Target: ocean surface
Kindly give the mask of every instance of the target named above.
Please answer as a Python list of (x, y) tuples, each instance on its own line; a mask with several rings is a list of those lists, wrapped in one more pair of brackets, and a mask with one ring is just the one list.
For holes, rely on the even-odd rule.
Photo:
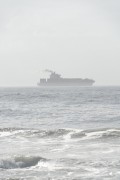
[(120, 180), (120, 87), (51, 87), (41, 88), (0, 88), (0, 180)]

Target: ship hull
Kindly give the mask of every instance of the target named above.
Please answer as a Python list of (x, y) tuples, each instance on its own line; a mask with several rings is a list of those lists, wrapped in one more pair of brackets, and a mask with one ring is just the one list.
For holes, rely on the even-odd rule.
[(41, 84), (43, 85), (39, 84), (37, 85), (40, 87), (52, 87), (56, 86), (60, 87), (64, 86), (63, 87), (67, 86), (65, 87), (77, 87), (78, 86), (83, 87), (87, 87), (94, 86), (91, 84), (92, 85), (85, 84), (87, 85), (77, 84), (66, 84), (68, 85), (64, 84), (60, 85), (61, 84), (49, 84), (45, 85)]
[(37, 85), (42, 86), (46, 86), (44, 87), (49, 86), (93, 86), (93, 83), (89, 82), (91, 83), (40, 83)]

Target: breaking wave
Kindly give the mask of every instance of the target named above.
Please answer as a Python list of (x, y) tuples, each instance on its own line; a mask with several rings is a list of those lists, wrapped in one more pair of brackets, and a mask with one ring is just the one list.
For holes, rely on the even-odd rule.
[(53, 138), (65, 135), (69, 133), (70, 131), (71, 133), (71, 130), (65, 129), (48, 130), (34, 130), (20, 129), (10, 128), (6, 128), (4, 129), (0, 129), (0, 137), (7, 136), (16, 135), (16, 136), (18, 135), (26, 137), (32, 137), (30, 136), (35, 137), (33, 136), (37, 137), (42, 138), (55, 137)]
[(55, 138), (72, 139), (79, 139), (83, 140), (88, 139), (109, 138), (116, 138), (120, 137), (120, 129), (104, 129), (88, 130), (70, 129), (65, 129), (47, 130), (36, 130), (18, 129), (6, 128), (4, 129), (0, 129), (0, 136), (1, 138), (7, 136), (13, 136), (18, 137), (16, 136), (21, 136), (25, 138), (32, 138), (30, 137), (37, 138)]
[(16, 157), (12, 159), (9, 159), (5, 160), (7, 159), (0, 160), (0, 168), (3, 169), (10, 169), (25, 168), (29, 168), (35, 166), (40, 162), (44, 162), (47, 161), (45, 158), (33, 156), (31, 157), (26, 157), (22, 156), (20, 157)]

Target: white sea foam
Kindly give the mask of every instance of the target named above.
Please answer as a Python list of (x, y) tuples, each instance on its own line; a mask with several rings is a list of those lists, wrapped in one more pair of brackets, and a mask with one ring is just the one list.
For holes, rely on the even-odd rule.
[(38, 163), (37, 168), (38, 166), (41, 170), (42, 167), (42, 169), (46, 169), (50, 171), (55, 171), (53, 170), (57, 169), (57, 167), (55, 163), (48, 161), (50, 162), (44, 162), (42, 161)]
[(14, 135), (21, 133), (21, 134), (25, 131), (23, 130), (18, 130), (10, 131), (12, 130), (6, 131), (4, 131), (4, 130), (0, 132), (0, 137), (6, 137)]

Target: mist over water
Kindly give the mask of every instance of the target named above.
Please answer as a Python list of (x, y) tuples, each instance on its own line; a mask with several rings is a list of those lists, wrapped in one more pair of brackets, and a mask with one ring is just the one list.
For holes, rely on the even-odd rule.
[(37, 180), (41, 179), (44, 180), (48, 179), (55, 180), (61, 179), (65, 180), (94, 179), (120, 179), (120, 173), (119, 169), (120, 165), (120, 98), (120, 87), (48, 87), (44, 88), (1, 88), (0, 91), (0, 180)]

